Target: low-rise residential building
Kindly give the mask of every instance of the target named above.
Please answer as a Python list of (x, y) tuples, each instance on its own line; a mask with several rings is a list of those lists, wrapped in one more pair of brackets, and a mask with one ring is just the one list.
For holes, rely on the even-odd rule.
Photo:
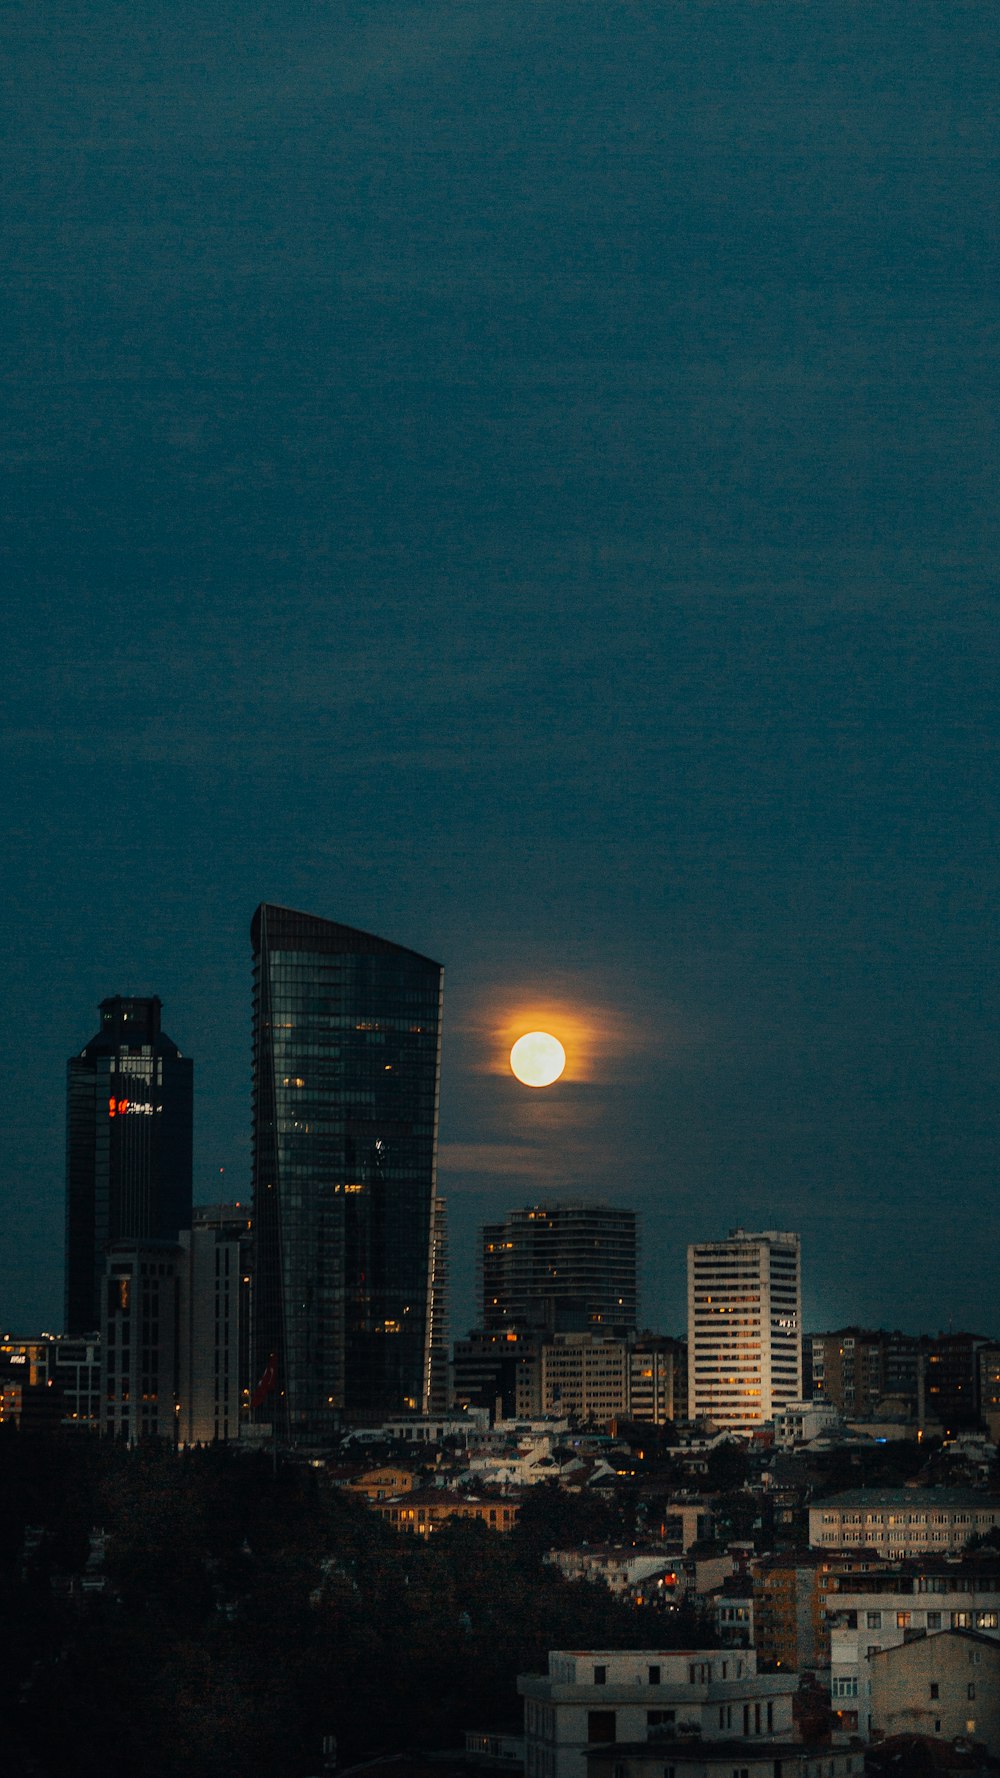
[(589, 1749), (586, 1758), (588, 1778), (846, 1778), (864, 1771), (863, 1750), (833, 1750), (827, 1745), (807, 1745), (796, 1741), (768, 1742), (744, 1738), (713, 1741), (687, 1735)]
[(810, 1443), (817, 1438), (828, 1437), (842, 1425), (838, 1409), (830, 1402), (819, 1399), (814, 1401), (796, 1401), (775, 1409), (772, 1414), (775, 1447), (785, 1450)]
[(798, 1683), (794, 1675), (758, 1675), (753, 1650), (735, 1651), (703, 1649), (652, 1651), (600, 1650), (550, 1651), (547, 1674), (519, 1676), (517, 1689), (525, 1701), (526, 1778), (586, 1778), (588, 1751), (596, 1746), (649, 1739), (654, 1734), (694, 1732), (706, 1740), (722, 1740), (734, 1736), (790, 1739), (793, 1731), (792, 1700)]
[(637, 1590), (649, 1595), (651, 1589), (666, 1596), (672, 1596), (679, 1586), (676, 1567), (662, 1549), (650, 1550), (614, 1545), (585, 1545), (577, 1548), (549, 1550), (544, 1561), (558, 1568), (569, 1579), (588, 1579), (602, 1581), (612, 1592), (622, 1596), (634, 1596)]
[(716, 1633), (722, 1646), (731, 1647), (755, 1647), (754, 1598), (753, 1583), (748, 1574), (732, 1574), (708, 1594), (713, 1609)]
[(508, 1485), (533, 1486), (540, 1482), (568, 1480), (571, 1472), (583, 1467), (579, 1453), (565, 1450), (552, 1434), (525, 1433), (503, 1442), (494, 1440), (491, 1448), (485, 1445), (470, 1456), (468, 1468), (478, 1485), (503, 1487)]
[(512, 1530), (518, 1519), (519, 1502), (509, 1497), (483, 1497), (455, 1492), (441, 1488), (431, 1487), (411, 1490), (394, 1498), (372, 1501), (373, 1509), (396, 1530), (426, 1537), (432, 1534), (452, 1517), (479, 1521), (498, 1533)]
[(415, 1471), (392, 1465), (384, 1465), (364, 1472), (348, 1481), (345, 1485), (348, 1491), (362, 1494), (371, 1501), (394, 1499), (413, 1490), (416, 1485), (417, 1477)]
[(878, 1738), (905, 1733), (921, 1733), (951, 1739), (960, 1736), (983, 1744), (992, 1755), (1000, 1754), (1000, 1640), (965, 1629), (950, 1629), (935, 1633), (923, 1633), (906, 1642), (878, 1650), (868, 1658), (871, 1685), (867, 1733)]
[(501, 1730), (466, 1730), (464, 1736), (465, 1753), (468, 1758), (499, 1769), (507, 1769), (523, 1773), (524, 1757), (524, 1736)]
[(830, 1632), (830, 1700), (842, 1734), (869, 1733), (871, 1657), (921, 1636), (933, 1636), (945, 1630), (970, 1630), (1000, 1643), (1000, 1561), (977, 1560), (959, 1563), (933, 1559), (890, 1567), (873, 1563), (873, 1572), (833, 1575), (825, 1600)]
[(482, 1435), (488, 1423), (488, 1413), (471, 1407), (468, 1411), (452, 1416), (429, 1416), (409, 1415), (383, 1422), (376, 1428), (370, 1429), (369, 1436), (377, 1435), (392, 1440), (429, 1445), (440, 1444), (446, 1441), (465, 1443)]
[(694, 1544), (711, 1538), (714, 1528), (714, 1514), (708, 1502), (700, 1498), (666, 1499), (657, 1517), (650, 1516), (648, 1528), (670, 1554), (685, 1554)]
[(971, 1490), (943, 1488), (905, 1488), (852, 1490), (821, 1500), (809, 1509), (809, 1540), (813, 1548), (841, 1550), (853, 1547), (873, 1550), (883, 1557), (900, 1558), (935, 1553), (961, 1552), (970, 1538), (1000, 1526), (1000, 1500)]

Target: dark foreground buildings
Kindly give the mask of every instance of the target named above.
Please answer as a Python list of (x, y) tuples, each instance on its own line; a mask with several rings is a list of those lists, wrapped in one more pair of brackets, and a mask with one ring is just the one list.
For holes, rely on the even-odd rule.
[(257, 1415), (293, 1441), (323, 1441), (349, 1416), (423, 1408), (430, 1398), (440, 1282), (434, 1279), (434, 1260), (442, 1250), (434, 1211), (442, 975), (440, 964), (373, 935), (264, 903), (254, 915), (253, 1113), (254, 1329), (255, 1375), (261, 1378), (274, 1354), (276, 1383)]
[(101, 1290), (106, 1250), (113, 1241), (176, 1241), (180, 1230), (191, 1226), (193, 1067), (160, 1028), (160, 999), (114, 996), (100, 1003), (101, 1026), (96, 1036), (67, 1063), (66, 1332), (74, 1338), (97, 1330), (101, 1324)]

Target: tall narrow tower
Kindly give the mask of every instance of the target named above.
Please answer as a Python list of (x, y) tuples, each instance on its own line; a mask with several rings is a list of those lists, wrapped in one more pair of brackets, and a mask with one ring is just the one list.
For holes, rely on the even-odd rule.
[(752, 1430), (770, 1418), (774, 1409), (802, 1397), (800, 1239), (796, 1233), (770, 1231), (756, 1234), (737, 1229), (724, 1241), (691, 1245), (688, 1251), (688, 1412), (692, 1418), (704, 1416), (719, 1426)]
[(336, 1431), (345, 1414), (420, 1409), (426, 1404), (430, 1373), (436, 1220), (434, 1212), (442, 986), (442, 966), (379, 937), (309, 915), (262, 903), (254, 915), (253, 1109), (254, 1341), (256, 1376), (276, 1357), (276, 1386), (258, 1413), (292, 1441), (321, 1441)]
[(160, 999), (114, 996), (100, 1003), (101, 1026), (96, 1036), (67, 1064), (66, 1332), (74, 1338), (96, 1330), (101, 1324), (100, 1291), (106, 1249), (112, 1241), (176, 1240), (180, 1230), (191, 1226), (192, 1174), (193, 1064), (160, 1029)]

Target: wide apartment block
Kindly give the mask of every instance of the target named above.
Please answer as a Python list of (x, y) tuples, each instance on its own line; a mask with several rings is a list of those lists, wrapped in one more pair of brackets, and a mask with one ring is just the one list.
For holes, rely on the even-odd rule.
[(693, 1418), (703, 1417), (720, 1427), (751, 1431), (770, 1419), (775, 1408), (802, 1399), (800, 1240), (797, 1234), (771, 1231), (755, 1234), (737, 1228), (725, 1241), (692, 1245), (688, 1250), (688, 1413)]
[(556, 1335), (540, 1345), (538, 1362), (539, 1394), (536, 1411), (546, 1414), (566, 1413), (603, 1422), (621, 1418), (661, 1425), (677, 1417), (683, 1393), (679, 1387), (679, 1360), (683, 1355), (679, 1343), (657, 1338), (633, 1343), (627, 1339), (584, 1333)]
[(914, 1335), (853, 1327), (809, 1336), (806, 1353), (813, 1397), (825, 1398), (848, 1419), (877, 1417), (886, 1398), (908, 1402), (920, 1423), (938, 1423), (947, 1431), (974, 1423), (982, 1413), (1000, 1407), (1000, 1348), (977, 1334)]
[[(525, 1701), (525, 1778), (586, 1778), (588, 1751), (599, 1745), (643, 1741), (683, 1724), (692, 1725), (705, 1740), (720, 1740), (734, 1735), (789, 1738), (792, 1730), (792, 1698), (797, 1686), (797, 1675), (757, 1675), (754, 1650), (689, 1649), (664, 1651), (650, 1650), (550, 1651), (546, 1675), (520, 1675), (517, 1689)], [(672, 1757), (664, 1740), (663, 1759)]]
[(1000, 1524), (1000, 1500), (969, 1490), (941, 1488), (855, 1489), (820, 1501), (809, 1508), (809, 1538), (812, 1548), (838, 1550), (864, 1548), (895, 1559), (932, 1553), (944, 1554), (961, 1552), (971, 1537), (989, 1532)]
[(660, 1426), (686, 1416), (686, 1357), (682, 1342), (655, 1335), (618, 1336), (592, 1331), (544, 1335), (511, 1327), (504, 1329), (480, 1329), (454, 1344), (453, 1399), (457, 1406), (481, 1405), (499, 1417), (568, 1414), (605, 1422), (622, 1418)]

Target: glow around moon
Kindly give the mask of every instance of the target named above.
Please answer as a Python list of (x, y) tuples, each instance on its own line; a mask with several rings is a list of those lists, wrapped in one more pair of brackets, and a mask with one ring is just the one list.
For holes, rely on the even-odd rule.
[(566, 1052), (560, 1041), (549, 1033), (541, 1031), (532, 1031), (521, 1036), (514, 1044), (510, 1053), (510, 1066), (515, 1076), (522, 1084), (535, 1088), (545, 1087), (554, 1083), (562, 1074), (566, 1065)]

